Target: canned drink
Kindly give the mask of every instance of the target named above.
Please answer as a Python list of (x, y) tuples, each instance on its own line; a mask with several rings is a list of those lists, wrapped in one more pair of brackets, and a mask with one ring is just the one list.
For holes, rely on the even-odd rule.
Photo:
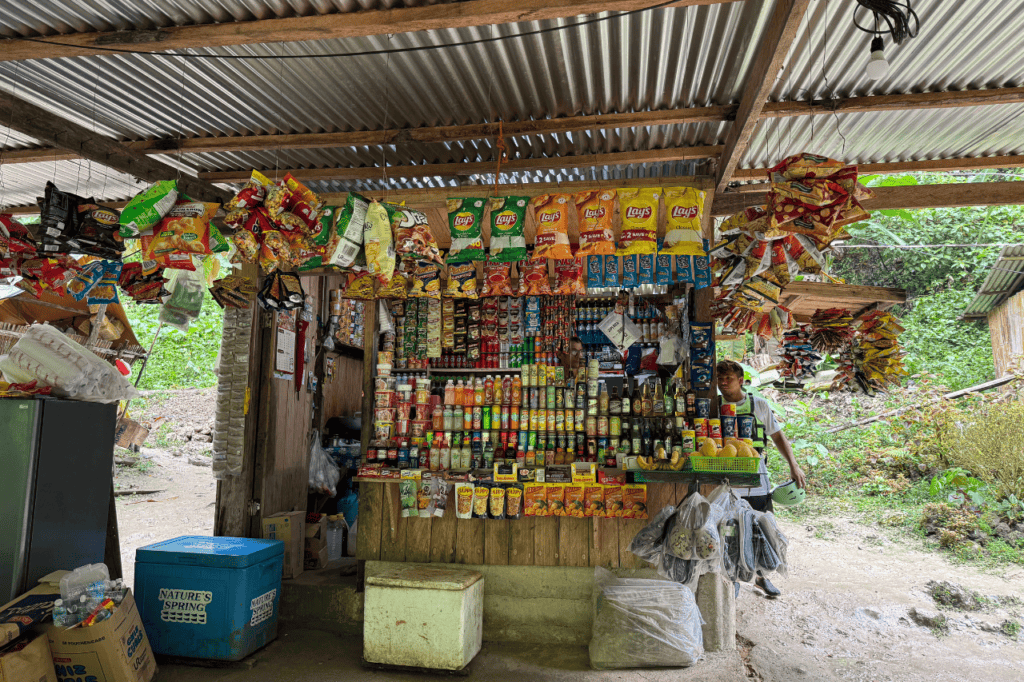
[(697, 397), (695, 403), (696, 414), (697, 418), (710, 419), (711, 402), (710, 398), (703, 398)]
[(564, 421), (564, 430), (567, 432), (572, 432), (575, 430), (574, 417), (574, 410), (570, 409), (563, 409)]
[(593, 379), (596, 389), (596, 385), (599, 373), (599, 369), (600, 363), (598, 359), (595, 358), (588, 361), (588, 366), (587, 373), (588, 379)]
[(581, 432), (585, 430), (585, 425), (586, 413), (585, 409), (577, 409), (575, 412), (575, 430)]
[(563, 434), (565, 429), (565, 425), (564, 412), (561, 410), (555, 410), (555, 430)]
[(696, 451), (696, 432), (692, 430), (684, 430), (680, 432), (681, 445), (683, 453), (691, 453)]
[(549, 383), (546, 389), (547, 397), (547, 407), (550, 408), (558, 407), (556, 400), (556, 394), (561, 393), (560, 391), (557, 391), (555, 386)]
[(597, 416), (587, 416), (585, 422), (585, 431), (588, 436), (596, 436), (597, 432)]
[(710, 436), (720, 448), (723, 443), (721, 423), (720, 419), (709, 419), (708, 421)]
[(481, 426), (483, 430), (491, 430), (492, 416), (492, 411), (491, 406), (483, 406), (482, 411), (482, 415)]
[(737, 428), (738, 436), (741, 440), (752, 439), (754, 427), (754, 415), (739, 415), (737, 418)]
[(530, 414), (530, 427), (532, 431), (537, 431), (542, 430), (540, 425), (541, 415), (541, 411), (538, 409), (531, 409)]
[(698, 418), (700, 417), (694, 419), (694, 430), (698, 439), (701, 438), (711, 437), (709, 420), (706, 418)]
[(734, 416), (723, 415), (720, 420), (721, 422), (722, 439), (737, 437), (737, 418)]
[(609, 433), (609, 418), (605, 415), (600, 415), (597, 419), (597, 435), (600, 436), (607, 437)]
[(719, 408), (720, 414), (723, 417), (727, 416), (736, 417), (736, 405), (731, 403), (722, 403)]
[(548, 409), (546, 412), (546, 425), (547, 431), (552, 432), (556, 431), (556, 415), (555, 417), (556, 410)]
[(617, 416), (611, 416), (609, 419), (609, 431), (610, 435), (616, 437), (621, 435), (621, 417)]
[(564, 409), (565, 405), (564, 398), (564, 392), (560, 389), (555, 389), (555, 396), (554, 407), (558, 409)]

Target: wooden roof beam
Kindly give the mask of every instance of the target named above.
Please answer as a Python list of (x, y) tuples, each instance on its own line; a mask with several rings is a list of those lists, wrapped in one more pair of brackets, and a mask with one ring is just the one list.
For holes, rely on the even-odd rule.
[[(84, 127), (10, 94), (0, 94), (0, 120), (7, 121), (12, 129), (54, 146), (59, 149), (72, 151), (84, 158), (133, 176), (151, 182), (179, 177), (178, 170), (141, 154), (112, 139), (96, 133)], [(179, 189), (195, 198), (225, 202), (233, 193), (218, 188), (207, 182), (182, 174), (179, 179)]]
[(771, 90), (794, 41), (799, 27), (810, 0), (778, 0), (761, 42), (761, 47), (751, 68), (741, 99), (737, 116), (728, 133), (723, 154), (719, 160), (716, 187), (719, 192), (725, 190), (754, 131)]
[[(104, 48), (151, 52), (287, 42), (317, 41), (558, 19), (604, 12), (621, 12), (644, 9), (658, 3), (653, 0), (515, 0), (467, 0), (433, 5), (248, 21), (166, 27), (157, 29), (63, 34), (30, 40), (12, 39), (0, 41), (0, 62), (110, 54)], [(681, 7), (729, 3), (736, 0), (678, 0), (671, 7)]]
[[(872, 187), (875, 197), (864, 201), (863, 206), (868, 211), (888, 209), (915, 209), (945, 207), (1001, 205), (1024, 205), (1024, 182), (984, 182), (978, 183), (929, 184), (900, 187)], [(732, 215), (749, 206), (766, 205), (767, 195), (763, 193), (731, 193), (718, 195), (713, 206), (713, 215), (726, 216)]]
[[(660, 163), (716, 157), (723, 149), (719, 146), (687, 147), (627, 152), (508, 160), (500, 165), (502, 173), (582, 167), (588, 167), (642, 163)], [(417, 177), (444, 177), (494, 173), (497, 166), (495, 161), (375, 167), (261, 170), (266, 174), (282, 176), (288, 172), (301, 181), (354, 180)], [(199, 177), (207, 182), (226, 183), (242, 183), (249, 179), (251, 170), (239, 171), (204, 171), (199, 173)]]

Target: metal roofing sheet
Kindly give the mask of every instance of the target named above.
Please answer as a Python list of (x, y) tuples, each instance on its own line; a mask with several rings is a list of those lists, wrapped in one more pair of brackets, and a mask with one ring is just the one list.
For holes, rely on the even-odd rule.
[(86, 197), (95, 197), (102, 200), (115, 201), (126, 200), (146, 187), (131, 176), (113, 170), (94, 162), (76, 160), (72, 161), (44, 162), (9, 165), (0, 164), (0, 207), (35, 205), (37, 198), (42, 196), (47, 181), (52, 181), (61, 189)]
[(1004, 246), (995, 264), (993, 265), (974, 298), (962, 314), (966, 317), (982, 317), (988, 314), (991, 310), (1024, 287), (1024, 244)]

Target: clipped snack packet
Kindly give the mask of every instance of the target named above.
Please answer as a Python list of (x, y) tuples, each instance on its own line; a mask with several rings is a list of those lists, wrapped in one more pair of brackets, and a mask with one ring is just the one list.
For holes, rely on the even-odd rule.
[(178, 200), (152, 232), (141, 237), (141, 247), (144, 259), (154, 261), (166, 267), (193, 271), (192, 256), (212, 253), (210, 245), (210, 223), (220, 204), (183, 200)]
[(664, 188), (667, 226), (662, 252), (674, 255), (703, 255), (701, 232), (701, 223), (706, 193), (691, 187)]
[(399, 267), (395, 271), (389, 283), (381, 290), (377, 294), (377, 298), (384, 299), (404, 299), (408, 297), (410, 284), (410, 274), (406, 272), (404, 267)]
[(603, 262), (604, 258), (601, 256), (589, 256), (587, 259), (587, 287), (592, 288), (600, 288), (604, 286), (603, 273)]
[(334, 253), (338, 246), (340, 238), (335, 228), (335, 222), (340, 211), (338, 207), (325, 207), (321, 212), (318, 227), (306, 240), (306, 250), (297, 266), (300, 271), (319, 268), (329, 265), (330, 256)]
[(486, 297), (501, 296), (514, 296), (515, 292), (512, 287), (511, 272), (511, 263), (493, 262), (489, 260), (484, 267), (484, 286), (482, 296)]
[(565, 503), (565, 484), (547, 484), (545, 492), (546, 494), (548, 516), (566, 516)]
[(618, 255), (627, 255), (643, 253), (654, 253), (656, 249), (658, 218), (658, 207), (661, 190), (657, 188), (625, 188), (617, 190), (622, 226), (620, 233)]
[(131, 199), (121, 212), (120, 217), (120, 232), (122, 237), (134, 237), (152, 228), (163, 219), (177, 200), (178, 196), (177, 184), (175, 180), (158, 181)]
[(635, 254), (633, 255), (620, 256), (619, 260), (622, 266), (622, 288), (634, 288), (638, 287), (640, 283), (638, 274), (637, 257)]
[(284, 176), (284, 184), (290, 191), (290, 201), (285, 207), (286, 212), (300, 221), (304, 226), (304, 231), (310, 233), (315, 229), (325, 202), (321, 200), (319, 196), (289, 173)]
[(492, 484), (487, 482), (478, 482), (474, 488), (473, 503), (472, 518), (476, 518), (487, 519), (489, 514), (489, 507), (491, 487)]
[(672, 256), (666, 253), (659, 252), (656, 257), (656, 265), (655, 282), (659, 285), (669, 285), (673, 283), (672, 270)]
[(535, 256), (529, 260), (522, 262), (520, 266), (519, 291), (519, 296), (536, 296), (552, 294), (548, 277), (547, 258)]
[(604, 286), (618, 288), (619, 284), (620, 258), (615, 255), (607, 255), (603, 257), (604, 265)]
[(440, 265), (444, 262), (437, 244), (430, 230), (427, 216), (423, 212), (403, 206), (395, 206), (388, 204), (387, 208), (390, 216), (394, 232), (396, 253), (400, 256), (409, 255), (418, 259), (436, 262)]
[(571, 260), (557, 261), (555, 265), (556, 287), (553, 294), (560, 295), (573, 295), (585, 293), (585, 285), (581, 288), (581, 275), (583, 268), (583, 259), (579, 257)]
[(573, 258), (570, 247), (568, 236), (568, 211), (573, 195), (565, 194), (546, 194), (535, 197), (531, 202), (534, 211), (537, 228), (533, 258), (544, 258), (560, 260), (566, 260)]
[(479, 298), (477, 289), (476, 272), (476, 267), (473, 262), (448, 265), (448, 277), (445, 295), (450, 298), (458, 298), (475, 299)]
[(493, 484), (490, 489), (489, 519), (502, 519), (506, 518), (506, 488), (499, 484)]
[(356, 193), (350, 192), (343, 207), (337, 212), (336, 227), (338, 241), (336, 249), (329, 257), (330, 265), (343, 268), (352, 267), (364, 243), (364, 231), (367, 211), (369, 206), (369, 200)]
[(578, 256), (604, 255), (615, 253), (613, 222), (615, 195), (614, 190), (592, 190), (577, 193), (574, 198), (579, 224), (579, 243)]
[(422, 261), (417, 263), (415, 270), (413, 272), (412, 287), (409, 293), (409, 298), (428, 298), (441, 299), (441, 280), (440, 276), (441, 270), (440, 266), (426, 261)]
[(245, 185), (225, 206), (225, 210), (229, 213), (239, 209), (251, 210), (262, 204), (266, 198), (267, 188), (273, 185), (272, 181), (258, 171), (253, 170), (250, 178)]
[(516, 520), (522, 518), (523, 514), (524, 488), (522, 484), (508, 484), (505, 489), (506, 505), (506, 511), (505, 515), (507, 519)]
[(451, 238), (451, 248), (447, 257), (447, 263), (456, 263), (477, 260), (483, 260), (485, 256), (482, 238), (482, 224), (485, 207), (485, 199), (479, 198), (448, 198), (447, 205)]
[(455, 483), (455, 494), (456, 516), (459, 519), (469, 519), (473, 517), (474, 488), (474, 484), (466, 482)]
[(374, 277), (367, 272), (351, 272), (346, 274), (345, 284), (342, 287), (342, 298), (361, 300), (372, 300), (375, 298), (374, 293)]
[(527, 259), (527, 251), (524, 233), (526, 213), (530, 197), (520, 196), (509, 196), (507, 197), (495, 197), (490, 200), (491, 216), (490, 260), (497, 263), (509, 263)]
[(379, 202), (375, 201), (367, 208), (364, 230), (364, 244), (369, 272), (376, 277), (380, 283), (386, 285), (392, 277), (396, 266), (396, 257), (391, 230), (391, 223), (386, 207)]
[(543, 517), (548, 515), (547, 501), (546, 496), (546, 484), (542, 483), (526, 483), (524, 486), (524, 512), (525, 516), (530, 516)]
[(655, 258), (654, 254), (642, 253), (638, 255), (638, 277), (640, 285), (655, 284), (654, 274)]

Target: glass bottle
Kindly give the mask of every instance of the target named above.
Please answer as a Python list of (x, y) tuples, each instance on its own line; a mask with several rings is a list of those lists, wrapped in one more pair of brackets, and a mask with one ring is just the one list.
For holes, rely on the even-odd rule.
[(603, 415), (607, 415), (609, 412), (609, 408), (610, 398), (607, 389), (606, 381), (599, 381), (598, 402), (598, 414)]
[(612, 387), (608, 405), (608, 414), (612, 416), (617, 416), (621, 415), (622, 407), (622, 399), (619, 393), (617, 385), (616, 387)]
[(625, 418), (630, 416), (631, 412), (630, 387), (628, 378), (624, 377), (623, 390), (621, 401), (621, 407), (620, 414)]
[(660, 417), (664, 416), (664, 410), (665, 406), (663, 389), (660, 377), (655, 384), (652, 407), (652, 415), (656, 417)]
[(645, 417), (651, 417), (653, 413), (653, 397), (650, 388), (650, 382), (645, 381), (642, 386), (641, 397), (641, 414)]
[(664, 416), (674, 416), (675, 412), (675, 380), (671, 380), (668, 384), (665, 391), (664, 400)]

